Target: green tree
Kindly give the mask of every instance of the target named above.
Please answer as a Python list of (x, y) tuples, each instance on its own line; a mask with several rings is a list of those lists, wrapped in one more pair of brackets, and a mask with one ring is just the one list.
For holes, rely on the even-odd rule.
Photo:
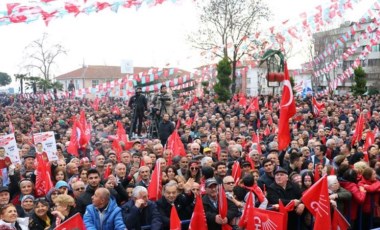
[(360, 66), (354, 70), (354, 79), (355, 83), (352, 87), (352, 91), (354, 95), (362, 95), (367, 91), (366, 86), (367, 81), (366, 78), (367, 75), (361, 66)]
[(204, 94), (208, 94), (209, 92), (208, 88), (209, 84), (209, 82), (207, 81), (202, 81), (201, 84), (203, 86), (203, 90)]
[(5, 86), (11, 83), (12, 81), (11, 77), (6, 73), (0, 72), (0, 86)]
[(38, 82), (42, 79), (38, 77), (29, 77), (25, 80), (27, 80), (26, 84), (25, 84), (27, 88), (28, 89), (32, 89), (33, 93), (36, 94), (37, 92), (37, 86)]
[(39, 82), (38, 80), (37, 85), (38, 89), (42, 90), (45, 95), (47, 91), (52, 88), (52, 81), (51, 83), (50, 79), (39, 79)]
[(57, 81), (52, 83), (51, 84), (51, 88), (54, 90), (55, 94), (57, 90), (63, 90), (63, 84)]
[(14, 75), (17, 82), (17, 80), (18, 80), (20, 84), (20, 93), (23, 94), (24, 90), (24, 83), (27, 79), (27, 75), (25, 74), (16, 74)]
[(245, 57), (252, 56), (251, 51), (255, 49), (260, 49), (261, 45), (255, 37), (258, 26), (262, 20), (267, 20), (271, 12), (263, 0), (210, 0), (206, 1), (197, 1), (197, 6), (200, 20), (200, 24), (197, 31), (187, 37), (194, 47), (203, 51), (211, 52), (213, 56), (221, 58), (227, 58), (232, 65), (232, 93), (236, 92), (236, 71), (238, 61)]
[(218, 82), (215, 84), (214, 89), (215, 92), (218, 96), (218, 100), (224, 102), (230, 99), (231, 95), (230, 89), (229, 89), (232, 82), (232, 81), (230, 77), (232, 71), (231, 68), (231, 64), (227, 58), (224, 58), (218, 63), (217, 68), (217, 73), (218, 71), (217, 78)]

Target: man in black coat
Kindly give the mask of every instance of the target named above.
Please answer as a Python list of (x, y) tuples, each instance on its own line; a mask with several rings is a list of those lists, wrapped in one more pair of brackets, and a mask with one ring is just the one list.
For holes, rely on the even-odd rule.
[[(170, 220), (171, 208), (174, 207), (177, 209), (177, 212), (181, 221), (190, 219), (193, 211), (188, 208), (191, 207), (194, 200), (194, 196), (191, 192), (189, 187), (185, 193), (178, 194), (178, 185), (175, 181), (171, 181), (164, 186), (164, 190), (163, 197), (156, 202), (161, 218), (163, 224), (162, 229), (165, 230), (170, 230)], [(188, 229), (188, 224), (182, 224), (182, 230)]]
[(278, 204), (280, 199), (285, 206), (292, 201), (294, 202), (294, 211), (289, 212), (288, 219), (288, 229), (293, 229), (297, 224), (297, 215), (301, 215), (306, 207), (302, 204), (301, 199), (302, 194), (301, 190), (298, 185), (288, 181), (288, 171), (282, 168), (278, 168), (274, 174), (275, 178), (275, 182), (267, 188), (267, 197), (269, 204), (273, 204), (273, 207), (278, 209)]
[(89, 169), (87, 174), (88, 184), (88, 185), (85, 192), (78, 197), (77, 202), (76, 208), (78, 212), (80, 212), (82, 216), (83, 216), (86, 210), (87, 205), (92, 204), (92, 197), (94, 194), (96, 189), (100, 187), (101, 187), (100, 184), (101, 180), (100, 173), (95, 169)]
[(148, 200), (148, 193), (146, 188), (142, 186), (136, 186), (132, 192), (132, 199), (123, 205), (122, 208), (123, 219), (127, 229), (132, 230), (140, 230), (144, 226), (151, 226), (146, 229), (156, 230), (161, 230), (162, 225), (162, 221), (159, 212), (158, 212), (156, 203)]
[(218, 190), (217, 188), (218, 184), (215, 178), (210, 178), (205, 181), (206, 193), (202, 199), (207, 222), (208, 229), (221, 230), (223, 224), (229, 224), (236, 216), (237, 218), (239, 214), (237, 206), (231, 201), (227, 198), (227, 215), (224, 219), (219, 215), (218, 200)]
[(164, 147), (167, 141), (167, 140), (172, 133), (173, 133), (174, 129), (175, 128), (173, 123), (169, 120), (169, 114), (165, 114), (164, 113), (163, 118), (159, 125), (159, 131), (158, 129), (159, 135), (159, 139), (160, 137), (161, 143)]
[[(142, 94), (142, 88), (137, 86), (135, 95), (130, 98), (128, 105), (133, 111), (132, 132), (136, 133), (136, 125), (137, 127), (137, 136), (141, 136), (142, 125), (144, 114), (144, 113), (147, 109), (147, 101), (146, 97)], [(129, 134), (132, 136), (132, 133)], [(138, 121), (138, 126), (137, 124)]]

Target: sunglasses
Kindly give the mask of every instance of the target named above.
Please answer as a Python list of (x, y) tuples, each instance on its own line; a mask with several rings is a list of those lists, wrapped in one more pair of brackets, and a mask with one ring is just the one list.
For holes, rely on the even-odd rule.
[(194, 167), (192, 167), (189, 169), (193, 171), (194, 170), (198, 170), (198, 168)]

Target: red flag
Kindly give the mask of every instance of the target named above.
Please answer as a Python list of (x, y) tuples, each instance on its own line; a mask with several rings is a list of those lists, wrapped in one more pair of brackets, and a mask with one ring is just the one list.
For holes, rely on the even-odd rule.
[(255, 169), (255, 165), (250, 156), (248, 155), (246, 155), (245, 160), (250, 163), (252, 171), (253, 170)]
[(267, 100), (265, 104), (265, 106), (268, 110), (272, 111), (273, 110), (271, 102), (268, 100)]
[(247, 100), (244, 94), (241, 94), (239, 98), (239, 105), (244, 107), (245, 109), (247, 102)]
[(148, 187), (148, 196), (149, 200), (156, 201), (161, 198), (162, 194), (162, 179), (161, 166), (160, 161), (156, 161), (155, 167), (153, 171), (151, 180)]
[(96, 111), (100, 110), (99, 109), (99, 104), (100, 100), (97, 96), (92, 105), (92, 108)]
[(166, 144), (166, 148), (172, 150), (173, 154), (173, 158), (175, 156), (186, 156), (186, 152), (183, 144), (177, 131), (178, 130), (174, 130), (172, 134), (169, 137)]
[(116, 154), (117, 161), (120, 162), (121, 160), (121, 153), (123, 150), (118, 140), (114, 140), (112, 143), (112, 147)]
[(80, 146), (81, 146), (85, 147), (88, 143), (91, 137), (91, 125), (88, 123), (87, 122), (86, 118), (85, 113), (82, 109), (80, 112), (80, 119), (79, 119), (81, 127), (81, 131), (83, 131), (80, 140)]
[(216, 142), (217, 146), (217, 148), (216, 155), (218, 160), (220, 160), (221, 151), (221, 147), (218, 142)]
[(355, 129), (352, 139), (351, 145), (354, 145), (357, 140), (359, 142), (361, 140), (364, 126), (365, 121), (364, 116), (361, 112), (361, 114), (359, 116)]
[(201, 196), (199, 195), (197, 195), (194, 209), (189, 226), (189, 230), (208, 230), (207, 223)]
[(280, 117), (279, 121), (278, 142), (278, 150), (283, 150), (289, 146), (290, 140), (289, 119), (296, 113), (296, 109), (292, 88), (290, 82), (289, 74), (288, 71), (287, 64), (285, 61), (285, 67), (284, 71), (285, 75), (283, 83), (283, 89), (281, 101), (280, 106)]
[(305, 192), (302, 198), (304, 204), (315, 218), (314, 229), (331, 229), (330, 206), (330, 202), (328, 190), (327, 180), (327, 176), (325, 176), (318, 181), (316, 181), (314, 185)]
[(244, 228), (247, 230), (254, 230), (255, 228), (255, 224), (253, 218), (253, 208), (254, 208), (252, 192), (249, 192), (249, 194), (245, 205), (244, 210), (238, 224), (239, 227)]
[(268, 136), (272, 133), (271, 132), (268, 125), (267, 125), (265, 129), (263, 134), (266, 136)]
[(54, 230), (65, 230), (69, 229), (82, 230), (86, 230), (86, 228), (84, 224), (83, 220), (80, 214), (81, 213), (78, 213), (74, 215), (73, 216), (66, 220), (61, 224), (57, 226)]
[(111, 174), (111, 168), (109, 164), (105, 170), (104, 174), (104, 178), (105, 180), (108, 179), (108, 178)]
[(44, 161), (43, 157), (37, 157), (36, 160), (37, 165), (36, 170), (37, 171), (35, 189), (35, 193), (36, 197), (42, 197), (46, 195), (53, 186), (50, 173), (51, 172), (49, 163)]
[(115, 105), (112, 110), (112, 114), (113, 113), (117, 115), (120, 115), (121, 113), (120, 108), (119, 107)]
[[(228, 207), (228, 205), (227, 200), (225, 192), (223, 188), (223, 185), (218, 185), (218, 204), (219, 214), (223, 220), (227, 215)], [(222, 225), (222, 230), (231, 230), (232, 228), (228, 223)]]
[(289, 202), (286, 206), (284, 206), (281, 199), (279, 199), (279, 212), (284, 214), (284, 218), (283, 229), (287, 229), (288, 216), (288, 212), (292, 211), (294, 209), (295, 205), (294, 201), (293, 200)]
[(174, 205), (172, 205), (170, 217), (170, 230), (181, 230), (181, 222), (176, 209)]
[(268, 210), (255, 208), (253, 206), (253, 215), (249, 218), (254, 220), (254, 227), (253, 225), (251, 229), (267, 229), (286, 230), (282, 227), (286, 224), (284, 221), (284, 214), (279, 212), (271, 211)]
[(319, 164), (317, 164), (313, 167), (315, 167), (314, 170), (314, 182), (317, 182), (320, 178), (319, 168)]
[(79, 157), (78, 149), (79, 149), (78, 135), (77, 131), (78, 127), (77, 128), (78, 122), (76, 121), (74, 121), (72, 128), (72, 130), (70, 139), (70, 143), (68, 147), (67, 148), (67, 152), (74, 156)]
[(323, 103), (318, 103), (315, 98), (316, 97), (312, 97), (312, 101), (313, 111), (314, 116), (318, 117), (320, 113), (320, 112), (324, 107), (325, 109), (325, 104)]
[(346, 230), (350, 228), (350, 225), (342, 214), (335, 208), (334, 211), (332, 221), (332, 230)]
[(256, 98), (253, 98), (249, 106), (245, 112), (245, 114), (247, 114), (251, 112), (252, 111), (258, 111), (259, 109), (259, 104), (258, 97), (254, 97)]
[(236, 185), (240, 179), (241, 175), (241, 169), (239, 161), (235, 161), (232, 167), (231, 175), (234, 179)]
[(375, 136), (375, 135), (372, 131), (368, 131), (366, 134), (366, 138), (365, 143), (363, 148), (364, 150), (364, 160), (367, 162), (369, 162), (368, 152), (368, 148), (372, 145), (374, 144)]

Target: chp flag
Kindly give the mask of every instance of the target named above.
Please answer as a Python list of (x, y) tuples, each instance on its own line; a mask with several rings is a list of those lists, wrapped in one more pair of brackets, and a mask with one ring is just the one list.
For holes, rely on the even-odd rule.
[(34, 143), (41, 143), (43, 147), (43, 149), (47, 154), (49, 161), (54, 161), (58, 160), (57, 151), (57, 147), (54, 132), (50, 131), (49, 132), (35, 133), (33, 136)]

